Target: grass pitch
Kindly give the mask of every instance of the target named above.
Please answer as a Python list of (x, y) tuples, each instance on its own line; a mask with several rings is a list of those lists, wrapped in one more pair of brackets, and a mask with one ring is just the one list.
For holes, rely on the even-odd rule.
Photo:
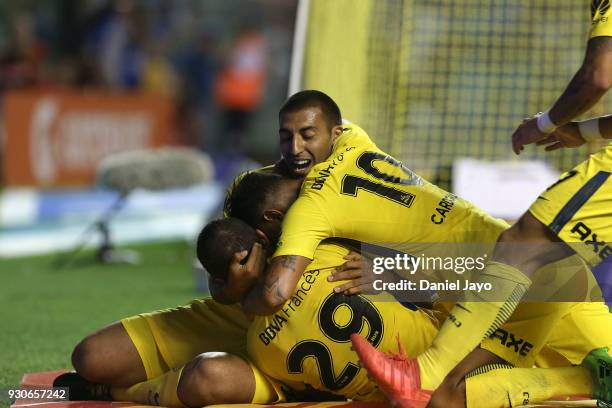
[(188, 242), (168, 242), (129, 247), (141, 255), (141, 264), (136, 266), (126, 265), (102, 265), (94, 261), (93, 253), (84, 251), (67, 266), (59, 270), (50, 266), (56, 255), (10, 259), (0, 259), (0, 392), (5, 394), (7, 389), (17, 388), (24, 372), (45, 371), (71, 367), (70, 356), (73, 347), (86, 335), (123, 317), (185, 303), (194, 298), (203, 296), (194, 289), (192, 269), (192, 261), (195, 251)]

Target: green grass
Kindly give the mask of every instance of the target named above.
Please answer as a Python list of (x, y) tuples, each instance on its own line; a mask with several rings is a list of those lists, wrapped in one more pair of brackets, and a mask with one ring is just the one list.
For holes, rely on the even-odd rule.
[(18, 385), (23, 374), (27, 372), (45, 371), (71, 367), (70, 356), (72, 349), (83, 337), (101, 327), (127, 316), (185, 303), (203, 294), (195, 292), (191, 265), (194, 251), (187, 242), (170, 242), (144, 245), (133, 247), (141, 256), (142, 262), (139, 266), (119, 265), (101, 265), (93, 261), (93, 253), (83, 252), (72, 263), (60, 270), (50, 266), (55, 256), (47, 256), (0, 260), (0, 392)]

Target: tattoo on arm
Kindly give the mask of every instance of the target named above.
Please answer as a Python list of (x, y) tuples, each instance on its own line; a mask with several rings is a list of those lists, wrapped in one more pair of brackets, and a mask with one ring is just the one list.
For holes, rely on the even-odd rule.
[[(264, 286), (264, 292), (268, 294), (274, 295), (277, 299), (282, 300), (286, 299), (286, 294), (284, 294), (280, 285), (280, 278), (281, 270), (271, 272), (265, 277)], [(279, 263), (282, 268), (290, 270), (291, 272), (295, 272), (297, 260), (296, 256), (282, 256), (274, 259), (272, 262), (275, 263)]]
[(282, 256), (278, 258), (284, 268), (289, 269), (292, 271), (295, 271), (295, 269), (297, 261), (297, 257), (295, 256)]

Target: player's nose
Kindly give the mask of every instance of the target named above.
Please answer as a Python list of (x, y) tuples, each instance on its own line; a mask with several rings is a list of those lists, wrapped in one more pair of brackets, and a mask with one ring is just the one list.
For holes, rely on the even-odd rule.
[(299, 135), (295, 135), (292, 139), (291, 152), (292, 154), (297, 156), (299, 154), (303, 152), (304, 148), (304, 142), (303, 138)]

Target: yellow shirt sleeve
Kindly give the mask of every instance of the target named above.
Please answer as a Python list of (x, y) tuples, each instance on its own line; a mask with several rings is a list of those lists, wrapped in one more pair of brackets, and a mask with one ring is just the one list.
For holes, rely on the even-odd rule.
[(316, 248), (323, 239), (333, 236), (333, 231), (332, 224), (325, 213), (310, 195), (301, 195), (295, 203), (290, 208), (283, 222), (282, 228), (282, 232), (274, 257), (290, 255), (297, 255), (313, 259)]
[(590, 38), (605, 36), (612, 36), (612, 8), (609, 0), (591, 0), (591, 27)]

